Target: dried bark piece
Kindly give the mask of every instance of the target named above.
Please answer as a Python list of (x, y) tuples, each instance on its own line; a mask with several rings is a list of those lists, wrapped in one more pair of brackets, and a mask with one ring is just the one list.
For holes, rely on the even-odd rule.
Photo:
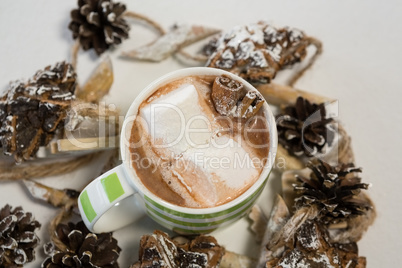
[(264, 234), (262, 238), (260, 256), (258, 263), (259, 263), (258, 267), (263, 267), (272, 254), (272, 252), (268, 251), (266, 246), (273, 237), (275, 233), (279, 231), (285, 224), (290, 214), (288, 208), (280, 195), (277, 195), (267, 224), (265, 230)]
[(78, 101), (74, 101), (71, 105), (65, 120), (63, 136), (58, 139), (51, 142), (46, 150), (40, 151), (40, 155), (38, 152), (38, 157), (46, 157), (60, 153), (65, 153), (77, 152), (84, 153), (99, 150), (110, 149), (118, 147), (119, 143), (120, 122), (119, 117), (119, 110), (114, 107), (114, 105), (106, 106), (102, 103), (98, 104)]
[(224, 248), (220, 246), (212, 236), (207, 236), (201, 235), (189, 241), (182, 244), (172, 239), (164, 232), (157, 230), (151, 235), (144, 235), (141, 239), (140, 244), (139, 261), (131, 266), (131, 268), (160, 267), (212, 267), (218, 267), (224, 253)]
[(285, 28), (277, 29), (263, 22), (235, 27), (231, 30), (223, 34), (217, 39), (211, 41), (204, 50), (210, 57), (207, 63), (207, 67), (221, 68), (236, 74), (251, 82), (268, 83), (274, 78), (277, 72), (283, 69), (303, 60), (307, 54), (307, 47), (312, 46), (316, 46), (316, 52), (309, 63), (289, 82), (293, 84), (301, 75), (305, 70), (311, 66), (317, 55), (321, 53), (321, 42), (311, 37), (306, 36), (302, 31), (292, 28)]
[[(187, 247), (183, 247), (183, 249), (178, 251), (180, 255), (179, 262), (182, 267), (188, 267), (194, 263), (198, 265), (202, 264), (202, 262), (198, 262), (200, 254), (207, 256), (207, 260), (206, 267), (219, 267), (223, 256), (225, 252), (224, 248), (219, 245), (214, 237), (210, 236), (200, 235), (193, 239)], [(192, 256), (188, 257), (189, 252), (194, 252)]]
[(315, 206), (308, 207), (303, 207), (297, 210), (285, 223), (282, 228), (278, 229), (272, 236), (268, 242), (267, 247), (271, 252), (275, 252), (275, 254), (279, 254), (283, 250), (285, 245), (294, 238), (295, 234), (303, 224), (307, 221), (316, 219), (319, 213)]
[(248, 215), (249, 218), (252, 222), (250, 226), (251, 231), (254, 233), (257, 242), (261, 242), (263, 238), (266, 228), (268, 220), (258, 205), (254, 205)]
[(155, 41), (151, 43), (133, 50), (127, 52), (123, 52), (123, 56), (130, 59), (150, 61), (159, 62), (165, 59), (180, 49), (217, 33), (221, 31), (220, 30), (199, 25), (191, 25), (182, 24), (178, 25), (174, 25), (170, 31), (160, 37)]
[(71, 206), (75, 205), (80, 192), (72, 189), (67, 189), (61, 190), (49, 187), (40, 183), (36, 182), (32, 180), (24, 180), (24, 183), (28, 190), (34, 198), (44, 201), (56, 207)]
[(57, 128), (60, 126), (66, 116), (67, 110), (74, 98), (74, 93), (76, 85), (76, 75), (71, 65), (64, 62), (60, 62), (39, 71), (27, 83), (17, 82), (11, 84), (9, 89), (0, 99), (0, 120), (2, 124), (0, 130), (0, 138), (4, 154), (9, 155), (13, 155), (16, 161), (20, 162), (34, 157), (40, 146), (45, 146), (56, 133)]
[(86, 83), (76, 92), (76, 97), (81, 100), (87, 102), (93, 103), (97, 103), (107, 94), (108, 94), (114, 80), (112, 63), (110, 57), (106, 56), (100, 63), (92, 73), (90, 77)]
[(265, 267), (270, 268), (276, 268), (287, 267), (291, 268), (302, 267), (340, 268), (345, 267), (365, 267), (366, 263), (366, 258), (358, 256), (358, 249), (356, 243), (342, 244), (334, 244), (328, 243), (328, 237), (326, 231), (315, 221), (310, 220), (303, 223), (297, 231), (293, 239), (288, 242), (280, 254), (273, 255), (266, 263)]

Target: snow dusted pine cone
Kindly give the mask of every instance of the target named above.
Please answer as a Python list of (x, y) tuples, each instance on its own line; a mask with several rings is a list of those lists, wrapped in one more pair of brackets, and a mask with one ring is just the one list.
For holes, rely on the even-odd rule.
[(113, 238), (111, 233), (106, 233), (96, 234), (89, 232), (89, 231), (82, 221), (76, 224), (71, 223), (65, 224), (59, 224), (56, 228), (56, 233), (58, 238), (63, 244), (64, 249), (56, 248), (53, 243), (47, 243), (44, 248), (46, 254), (50, 256), (42, 263), (42, 268), (118, 268), (119, 266), (117, 262), (121, 249), (117, 246), (117, 240)]
[(69, 25), (69, 29), (72, 31), (74, 40), (78, 38), (81, 45), (84, 50), (88, 50), (93, 48), (98, 55), (102, 54), (106, 50), (113, 45), (121, 44), (122, 40), (128, 38), (129, 27), (122, 15), (126, 9), (126, 5), (107, 0), (78, 0), (78, 9), (72, 10), (71, 15), (72, 20)]
[(297, 176), (297, 180), (301, 183), (294, 185), (294, 189), (301, 196), (295, 199), (296, 208), (300, 208), (306, 206), (317, 206), (319, 213), (319, 218), (326, 224), (333, 223), (337, 223), (356, 216), (365, 214), (372, 207), (368, 200), (360, 197), (361, 190), (367, 190), (369, 185), (365, 183), (361, 183), (361, 178), (356, 175), (361, 172), (361, 168), (354, 167), (354, 164), (341, 164), (337, 166), (332, 166), (320, 160), (308, 163), (308, 167), (312, 170), (310, 177)]
[(76, 74), (70, 64), (63, 62), (59, 62), (52, 66), (48, 66), (43, 70), (38, 71), (27, 83), (20, 81), (12, 83), (6, 93), (0, 97), (0, 141), (4, 154), (9, 155), (13, 155), (16, 161), (19, 162), (34, 157), (40, 146), (46, 146), (53, 137), (58, 127), (63, 126), (63, 121), (66, 116), (66, 111), (71, 106), (71, 101), (75, 98), (74, 93), (76, 86)]
[(238, 26), (226, 32), (216, 39), (212, 39), (203, 49), (203, 53), (209, 57), (207, 64), (208, 67), (220, 68), (234, 73), (251, 82), (268, 83), (274, 78), (277, 72), (283, 69), (303, 60), (307, 54), (307, 48), (311, 45), (316, 46), (318, 52), (321, 50), (321, 43), (317, 40), (307, 36), (301, 31), (294, 28), (275, 28), (264, 22), (251, 24), (242, 26)]
[(9, 268), (24, 267), (22, 266), (34, 260), (35, 256), (34, 248), (38, 245), (39, 239), (35, 233), (35, 229), (39, 228), (40, 226), (39, 222), (34, 219), (32, 213), (24, 211), (21, 207), (17, 207), (14, 209), (8, 204), (0, 210), (0, 267)]
[(319, 104), (310, 103), (306, 98), (298, 97), (294, 106), (292, 105), (284, 108), (282, 113), (276, 116), (279, 143), (291, 154), (298, 156), (304, 155), (310, 157), (322, 152), (326, 145), (331, 145), (334, 138), (334, 130), (329, 126), (333, 122), (333, 118), (326, 118), (326, 110), (324, 104)]
[(328, 236), (326, 230), (321, 225), (314, 221), (307, 221), (300, 226), (295, 235), (288, 243), (278, 251), (271, 255), (272, 258), (266, 263), (266, 268), (284, 268), (282, 267), (295, 268), (301, 267), (340, 268), (346, 267), (355, 268), (362, 268), (366, 267), (366, 257), (360, 257), (358, 253), (358, 248), (356, 243), (340, 244), (332, 244), (328, 242)]

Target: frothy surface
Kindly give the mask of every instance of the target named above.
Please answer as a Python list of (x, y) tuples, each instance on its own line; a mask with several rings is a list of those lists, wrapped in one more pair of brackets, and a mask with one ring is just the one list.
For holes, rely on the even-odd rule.
[(229, 131), (225, 127), (228, 123), (228, 119), (219, 117), (210, 101), (210, 81), (194, 77), (189, 77), (171, 83), (161, 88), (141, 105), (139, 112), (132, 131), (131, 142), (141, 141), (142, 147), (131, 148), (131, 152), (139, 155), (133, 158), (133, 166), (146, 187), (160, 197), (175, 204), (188, 207), (211, 207), (223, 204), (239, 196), (251, 186), (258, 178), (262, 170), (263, 163), (255, 164), (256, 159), (262, 160), (258, 157), (258, 152), (246, 144), (241, 133)]

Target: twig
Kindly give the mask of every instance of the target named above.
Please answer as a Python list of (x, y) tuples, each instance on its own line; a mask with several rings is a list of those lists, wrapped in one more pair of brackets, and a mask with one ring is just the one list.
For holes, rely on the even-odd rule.
[(66, 251), (67, 248), (65, 244), (58, 238), (57, 234), (56, 229), (59, 224), (67, 219), (71, 216), (73, 207), (72, 205), (70, 206), (66, 206), (60, 209), (58, 215), (57, 213), (56, 217), (51, 220), (49, 228), (49, 232), (50, 238), (53, 243), (56, 247), (57, 248), (62, 251)]
[(190, 60), (196, 62), (200, 62), (198, 63), (205, 64), (207, 62), (208, 58), (207, 56), (201, 55), (191, 55), (191, 54), (187, 52), (182, 48), (183, 49), (179, 49), (176, 53), (177, 54), (186, 59), (186, 60)]
[(296, 101), (299, 96), (303, 97), (313, 103), (321, 103), (334, 101), (335, 99), (330, 98), (322, 96), (309, 92), (294, 88), (290, 86), (275, 84), (274, 82), (269, 84), (262, 84), (257, 86), (257, 88), (260, 92), (265, 98), (269, 104), (280, 106), (281, 105), (293, 105)]
[(298, 80), (313, 64), (317, 58), (322, 52), (322, 42), (312, 37), (306, 37), (306, 41), (316, 47), (316, 49), (315, 53), (310, 59), (308, 63), (300, 70), (293, 75), (290, 79), (288, 83), (289, 86), (293, 86)]
[(27, 189), (31, 194), (34, 198), (39, 200), (44, 201), (56, 207), (74, 206), (78, 197), (79, 193), (78, 191), (71, 189), (58, 189), (50, 187), (32, 180), (27, 179), (23, 181)]
[(132, 11), (126, 11), (123, 15), (127, 17), (133, 18), (136, 19), (141, 20), (147, 23), (155, 29), (160, 35), (164, 35), (166, 33), (165, 31), (160, 24), (146, 16)]
[(13, 163), (14, 164), (4, 165), (0, 166), (0, 181), (6, 181), (26, 179), (37, 178), (59, 175), (67, 173), (77, 169), (81, 166), (86, 164), (91, 161), (99, 155), (99, 152), (77, 157), (64, 161), (53, 160), (49, 163), (37, 162), (39, 163), (29, 163), (29, 162), (17, 165)]
[(78, 53), (80, 49), (80, 43), (78, 38), (74, 43), (71, 50), (71, 64), (73, 67), (76, 72), (77, 70), (78, 54)]

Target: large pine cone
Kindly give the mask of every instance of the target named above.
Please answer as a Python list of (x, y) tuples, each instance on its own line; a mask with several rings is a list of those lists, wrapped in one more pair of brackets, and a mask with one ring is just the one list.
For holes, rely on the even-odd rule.
[(307, 47), (311, 45), (310, 41), (304, 33), (299, 30), (292, 28), (283, 28), (277, 29), (263, 22), (242, 26), (238, 26), (220, 36), (219, 38), (211, 40), (203, 49), (204, 54), (210, 57), (207, 63), (208, 67), (224, 69), (236, 74), (251, 82), (269, 83), (281, 69), (285, 68), (303, 60), (307, 54)]
[(111, 233), (107, 233), (95, 234), (90, 232), (82, 221), (76, 224), (71, 223), (65, 224), (59, 224), (56, 228), (56, 232), (57, 236), (67, 249), (64, 250), (60, 249), (56, 249), (52, 243), (45, 244), (45, 253), (51, 256), (42, 263), (42, 268), (118, 268), (119, 266), (117, 262), (121, 249), (117, 246), (117, 240), (113, 238)]
[(15, 160), (19, 162), (34, 157), (40, 146), (46, 146), (56, 132), (57, 128), (63, 126), (63, 121), (66, 116), (66, 110), (70, 107), (71, 101), (75, 98), (74, 93), (76, 86), (76, 74), (70, 64), (64, 62), (60, 62), (52, 66), (48, 66), (43, 70), (37, 72), (27, 83), (19, 82), (12, 83), (6, 93), (0, 97), (0, 120), (1, 124), (0, 133), (0, 140), (4, 154), (14, 156)]
[(0, 210), (0, 267), (9, 268), (21, 267), (35, 259), (35, 255), (34, 248), (38, 245), (39, 239), (35, 233), (35, 229), (39, 228), (40, 226), (39, 222), (34, 219), (32, 213), (26, 212), (25, 213), (21, 207), (14, 208), (13, 211), (11, 205), (7, 205)]
[(78, 9), (72, 10), (71, 15), (72, 20), (69, 25), (69, 29), (73, 32), (73, 38), (75, 39), (79, 38), (80, 43), (83, 49), (86, 50), (93, 48), (98, 55), (102, 54), (107, 49), (112, 45), (120, 44), (122, 40), (128, 38), (129, 27), (122, 15), (126, 9), (126, 5), (119, 3), (115, 3), (109, 0), (78, 0)]
[(365, 199), (359, 197), (361, 190), (367, 190), (369, 185), (361, 182), (361, 179), (355, 174), (361, 172), (361, 168), (356, 168), (353, 163), (347, 164), (341, 164), (337, 166), (332, 166), (320, 160), (308, 163), (308, 165), (312, 172), (309, 179), (302, 176), (297, 176), (298, 184), (294, 185), (294, 189), (301, 196), (295, 199), (296, 208), (307, 206), (316, 205), (320, 213), (319, 217), (325, 224), (340, 222), (352, 217), (365, 214), (367, 210), (372, 208), (369, 202)]
[(332, 118), (326, 118), (326, 110), (323, 103), (318, 105), (310, 102), (299, 96), (294, 106), (289, 106), (284, 109), (282, 113), (276, 116), (277, 121), (278, 137), (278, 142), (286, 148), (289, 153), (298, 156), (306, 155), (306, 156), (310, 157), (322, 152), (326, 145), (331, 145), (334, 138), (334, 130), (330, 127), (333, 120)]

